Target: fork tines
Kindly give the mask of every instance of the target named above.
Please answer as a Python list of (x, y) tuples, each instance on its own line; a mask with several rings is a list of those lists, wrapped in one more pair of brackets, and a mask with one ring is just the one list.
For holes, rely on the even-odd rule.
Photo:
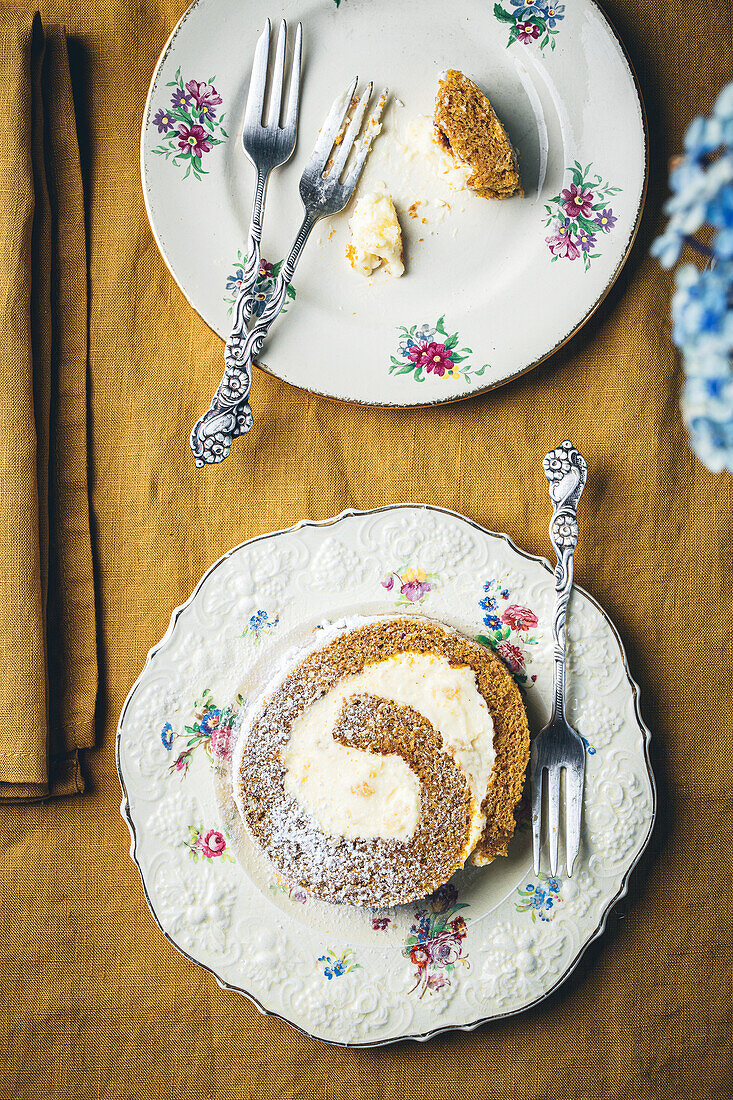
[[(549, 744), (541, 738), (544, 731), (533, 741), (531, 763), (533, 858), (535, 873), (540, 873), (542, 835), (542, 822), (545, 820), (549, 853), (550, 875), (556, 875), (559, 861), (561, 789), (561, 777), (564, 772), (565, 788), (565, 847), (567, 876), (571, 878), (574, 864), (579, 852), (581, 827), (584, 774), (584, 748), (581, 742), (580, 749), (571, 742), (564, 746), (566, 755), (562, 756), (557, 753), (557, 743), (550, 740)], [(543, 815), (543, 788), (547, 802), (547, 815)]]
[[(344, 186), (351, 191), (357, 182), (374, 138), (381, 132), (381, 117), (388, 94), (388, 89), (384, 89), (380, 94), (375, 109), (365, 125), (361, 140), (356, 152), (354, 163), (344, 181)], [(371, 95), (372, 84), (369, 84), (369, 94)]]
[[(374, 110), (364, 126), (364, 120), (373, 92), (373, 82), (369, 83), (361, 95), (355, 96), (358, 83), (358, 75), (342, 94), (335, 99), (320, 131), (313, 151), (304, 172), (319, 172), (326, 181), (339, 182), (353, 149), (355, 158), (343, 183), (343, 187), (350, 192), (357, 182), (373, 140), (381, 128), (380, 119), (388, 93), (386, 88), (380, 95)], [(361, 133), (361, 142), (356, 142)]]
[[(281, 20), (273, 68), (267, 117), (263, 119), (265, 103), (271, 33), (271, 24), (268, 18), (263, 32), (257, 42), (251, 74), (244, 120), (245, 127), (261, 126), (274, 129), (279, 127), (281, 118), (287, 40), (287, 25), (285, 19)], [(282, 124), (283, 129), (294, 128), (297, 121), (300, 75), (302, 55), (302, 23), (297, 23), (286, 111)]]

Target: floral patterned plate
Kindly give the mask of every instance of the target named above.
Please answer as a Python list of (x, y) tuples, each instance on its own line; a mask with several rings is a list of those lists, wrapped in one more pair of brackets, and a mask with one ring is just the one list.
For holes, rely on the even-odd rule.
[(124, 794), (121, 810), (133, 836), (131, 854), (140, 870), (148, 903), (168, 941), (230, 989), (245, 993), (263, 1013), (276, 1015), (316, 1038), (351, 1046), (377, 1045), (406, 1037), (418, 1039), (521, 1011), (550, 993), (571, 972), (587, 944), (602, 932), (610, 906), (626, 891), (627, 878), (650, 837), (656, 795), (647, 755), (648, 735), (639, 716), (637, 687), (630, 678), (618, 634), (600, 607), (586, 593), (575, 591), (569, 612), (568, 710), (587, 747), (584, 831), (579, 865), (572, 880), (533, 875), (527, 814), (521, 815), (508, 858), (457, 873), (447, 887), (422, 903), (374, 912), (315, 901), (281, 881), (242, 830), (230, 793), (229, 769), (238, 712), (292, 647), (308, 641), (321, 626), (360, 614), (425, 614), (477, 638), (504, 659), (522, 686), (533, 730), (545, 724), (551, 699), (553, 580), (548, 564), (453, 512), (406, 504), (301, 525), (253, 540), (226, 554), (207, 572), (186, 604), (177, 610), (125, 703), (118, 730), (117, 763)]
[[(619, 274), (637, 230), (645, 194), (648, 158), (644, 113), (636, 81), (620, 41), (593, 0), (458, 0), (457, 5), (427, 0), (285, 0), (195, 0), (175, 29), (155, 70), (144, 115), (141, 149), (143, 189), (153, 232), (171, 272), (191, 304), (219, 335), (228, 336), (233, 302), (243, 274), (254, 175), (239, 142), (250, 58), (266, 17), (304, 21), (305, 58), (299, 144), (290, 163), (271, 177), (264, 226), (263, 257), (256, 309), (262, 311), (301, 219), (298, 178), (332, 98), (358, 73), (393, 92), (360, 185), (362, 191), (384, 179), (395, 197), (405, 240), (406, 276), (392, 280), (380, 271), (367, 280), (345, 260), (350, 210), (318, 226), (298, 268), (287, 315), (274, 326), (265, 348), (266, 369), (283, 380), (310, 391), (345, 400), (397, 406), (431, 405), (488, 390), (537, 364), (565, 342), (592, 313)], [(430, 174), (423, 155), (408, 162), (398, 151), (409, 120), (431, 113), (438, 74), (447, 67), (461, 68), (487, 91), (520, 154), (525, 197), (494, 203), (465, 192), (442, 193), (440, 179), (423, 193), (412, 176)]]

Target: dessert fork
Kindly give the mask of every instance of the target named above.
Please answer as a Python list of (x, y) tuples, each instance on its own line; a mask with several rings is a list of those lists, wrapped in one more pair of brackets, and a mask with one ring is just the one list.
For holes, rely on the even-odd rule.
[(297, 25), (287, 103), (282, 127), (280, 121), (282, 110), (287, 28), (286, 20), (281, 21), (277, 43), (267, 117), (263, 124), (271, 29), (269, 18), (256, 46), (242, 130), (243, 151), (257, 172), (248, 242), (248, 249), (241, 288), (233, 309), (233, 322), (230, 340), (236, 340), (246, 328), (251, 317), (260, 265), (260, 245), (268, 180), (273, 169), (283, 165), (291, 158), (296, 144), (302, 47), (302, 23)]
[[(225, 353), (225, 372), (210, 407), (195, 425), (191, 435), (191, 446), (197, 466), (223, 461), (229, 453), (233, 438), (250, 430), (253, 420), (248, 400), (251, 384), (253, 361), (259, 353), (268, 331), (281, 310), (303, 248), (313, 228), (320, 219), (339, 213), (349, 202), (360, 176), (374, 136), (379, 132), (379, 121), (388, 92), (382, 92), (375, 108), (362, 131), (362, 126), (373, 88), (371, 82), (360, 98), (354, 99), (358, 76), (334, 102), (320, 131), (313, 151), (302, 173), (299, 189), (304, 209), (304, 217), (289, 254), (275, 282), (275, 287), (260, 316), (248, 332), (243, 329), (228, 340)], [(344, 134), (343, 127), (350, 109), (353, 113)], [(342, 180), (352, 150), (353, 158)]]
[(587, 464), (571, 442), (566, 441), (545, 456), (543, 465), (553, 505), (553, 513), (549, 533), (557, 558), (555, 573), (555, 604), (553, 620), (554, 653), (553, 676), (554, 699), (550, 721), (532, 742), (530, 761), (534, 871), (539, 875), (542, 825), (543, 780), (546, 773), (548, 811), (546, 825), (549, 847), (550, 874), (557, 874), (560, 821), (561, 772), (565, 771), (566, 876), (571, 878), (574, 863), (579, 851), (585, 766), (585, 749), (582, 739), (565, 718), (566, 613), (573, 582), (573, 556), (578, 539), (577, 506), (587, 479)]

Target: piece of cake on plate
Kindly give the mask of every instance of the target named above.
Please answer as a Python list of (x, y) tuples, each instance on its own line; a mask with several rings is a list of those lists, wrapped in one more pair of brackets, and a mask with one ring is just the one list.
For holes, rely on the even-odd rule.
[(437, 141), (452, 155), (457, 163), (472, 169), (467, 181), (468, 186), (480, 196), (490, 198), (505, 198), (523, 194), (516, 151), (509, 139), (489, 100), (473, 81), (457, 70), (449, 69), (439, 80), (435, 104), (434, 123)]

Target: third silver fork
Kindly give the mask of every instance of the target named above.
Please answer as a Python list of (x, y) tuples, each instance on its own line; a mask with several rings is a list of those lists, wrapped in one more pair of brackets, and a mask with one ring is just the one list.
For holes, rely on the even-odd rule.
[(553, 674), (553, 706), (550, 721), (532, 742), (530, 762), (534, 869), (539, 875), (543, 808), (543, 784), (547, 789), (547, 807), (546, 831), (548, 837), (550, 874), (557, 874), (560, 822), (561, 773), (565, 771), (566, 876), (571, 877), (574, 863), (579, 851), (585, 766), (585, 749), (582, 739), (565, 719), (565, 674), (566, 652), (565, 628), (567, 609), (573, 582), (573, 556), (578, 539), (577, 506), (587, 479), (587, 463), (569, 440), (545, 456), (543, 464), (553, 505), (553, 512), (549, 533), (557, 558), (555, 573), (555, 606), (553, 620), (554, 653)]

